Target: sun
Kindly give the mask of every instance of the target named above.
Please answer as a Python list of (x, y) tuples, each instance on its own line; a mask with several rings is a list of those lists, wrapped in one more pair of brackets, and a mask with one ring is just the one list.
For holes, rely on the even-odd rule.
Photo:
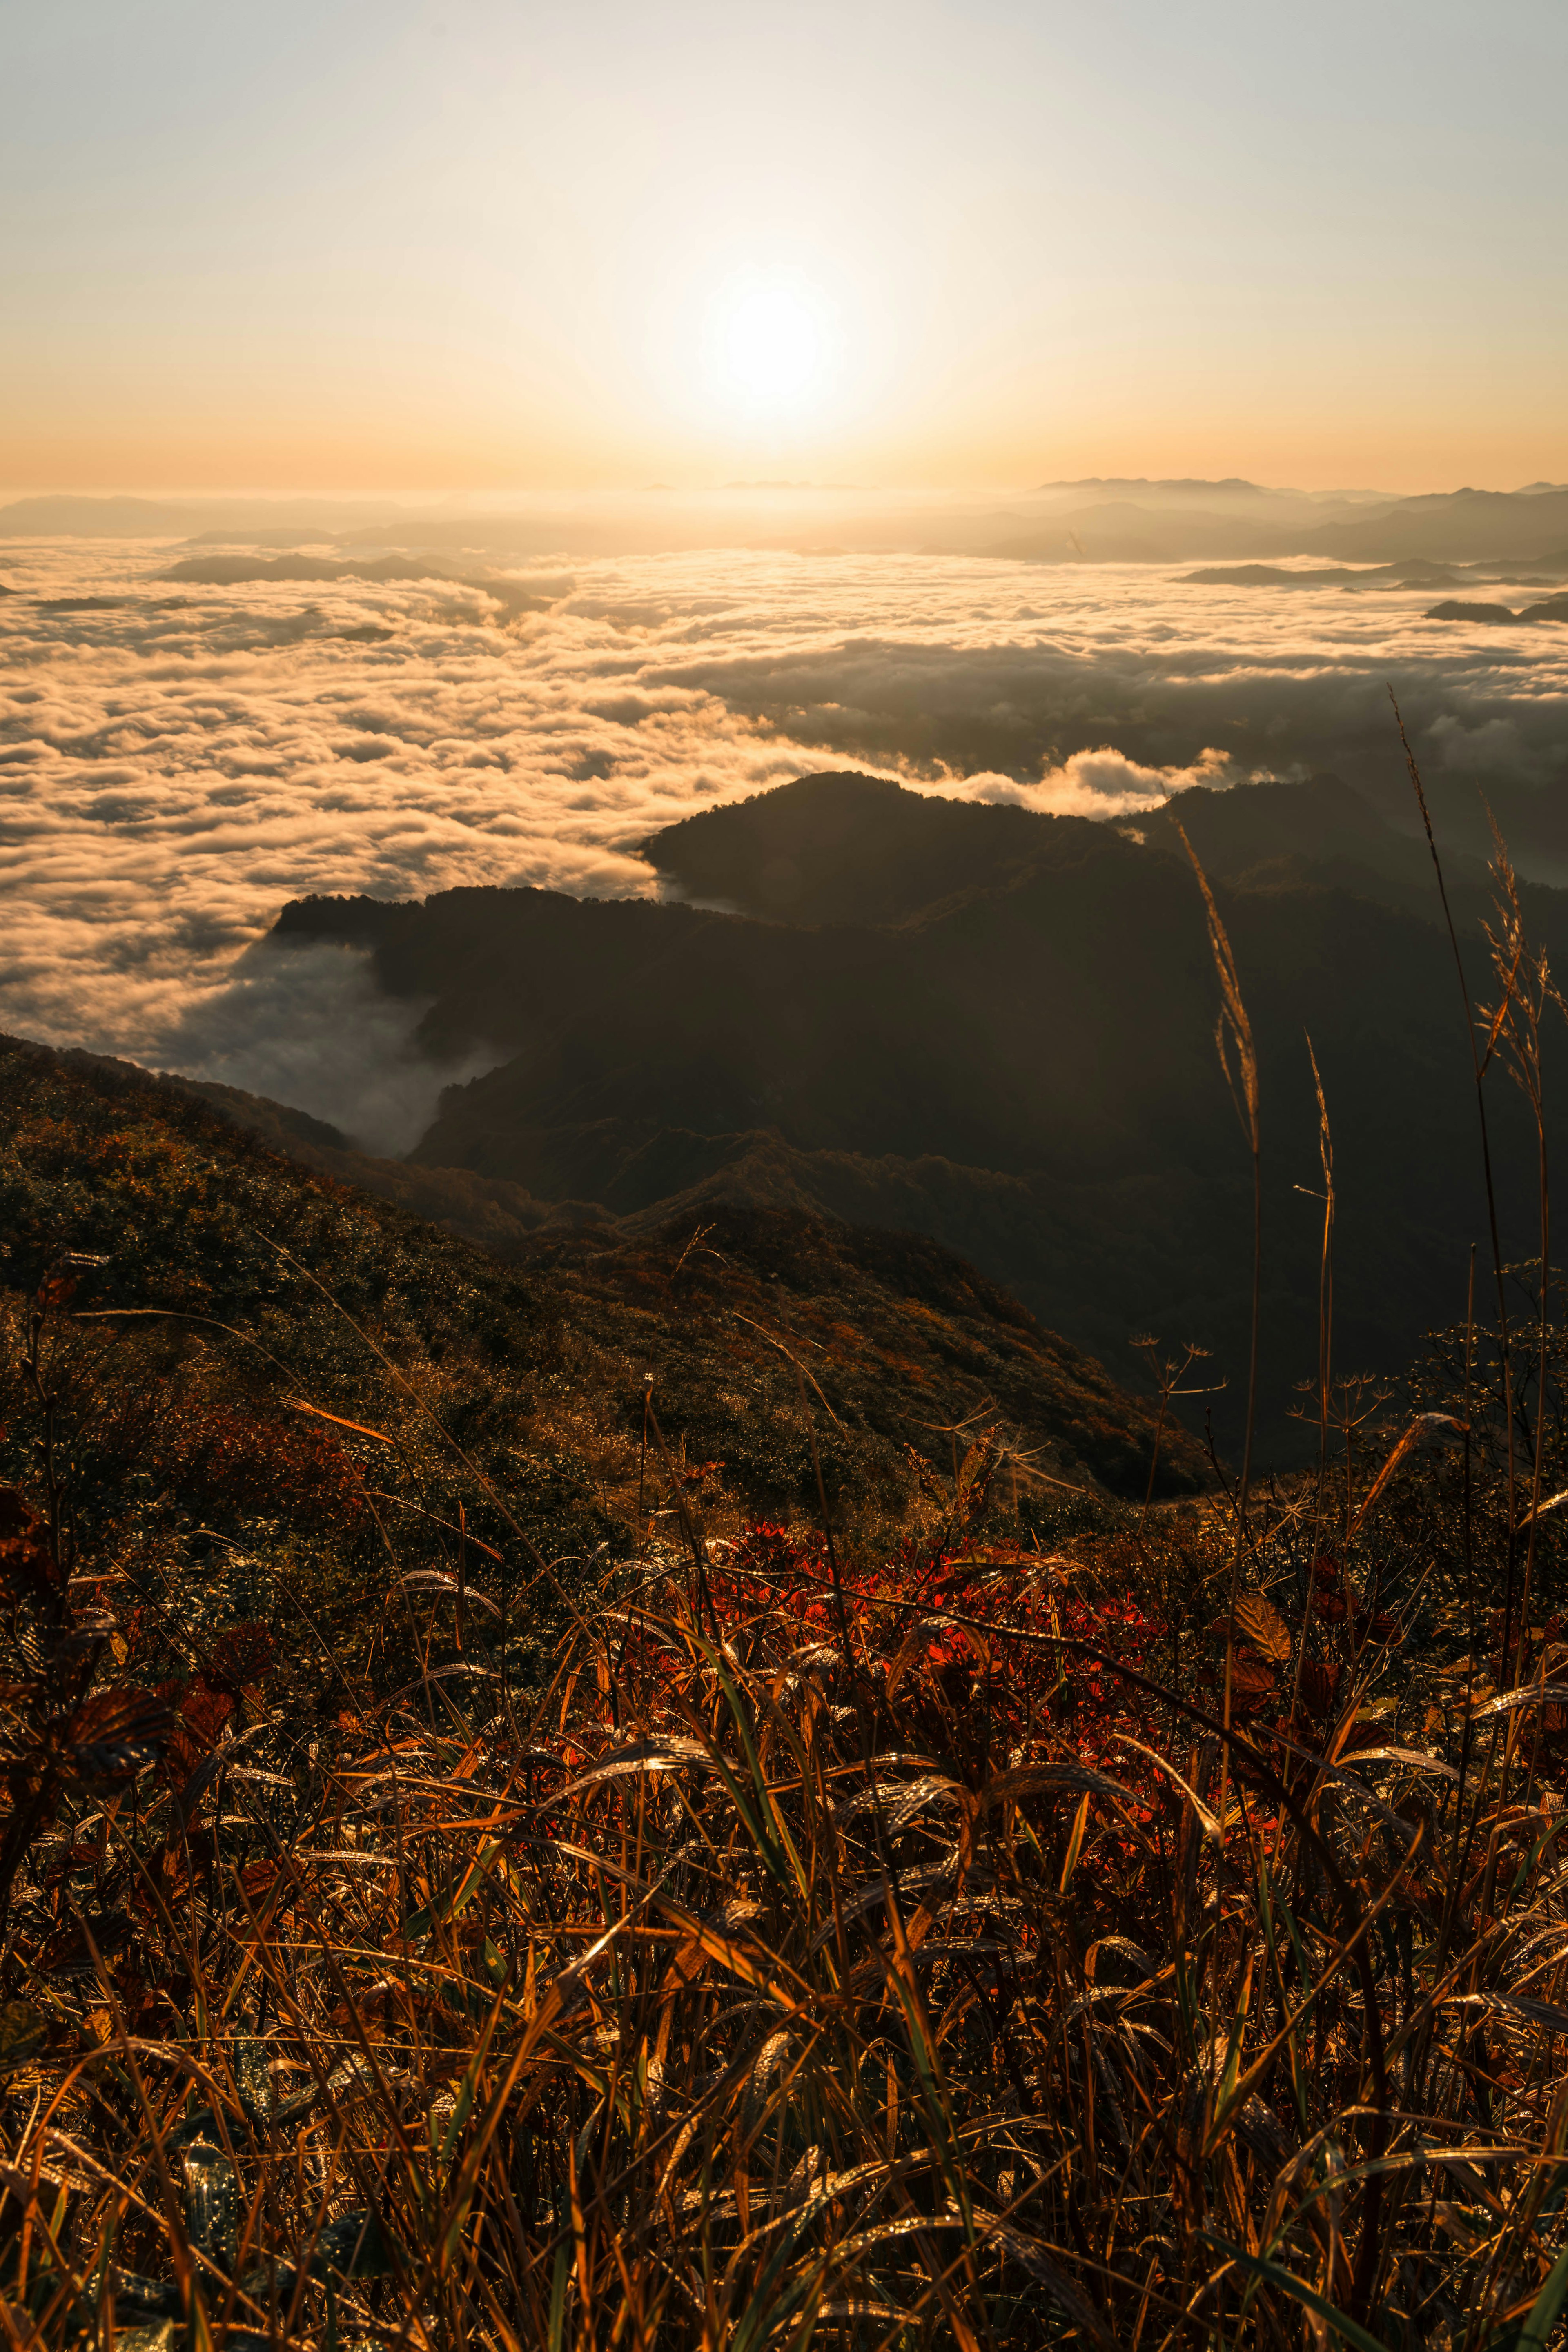
[(729, 406), (759, 418), (783, 419), (816, 406), (827, 385), (832, 353), (826, 306), (813, 288), (795, 278), (751, 277), (727, 286), (715, 300), (710, 316), (709, 370), (716, 394)]

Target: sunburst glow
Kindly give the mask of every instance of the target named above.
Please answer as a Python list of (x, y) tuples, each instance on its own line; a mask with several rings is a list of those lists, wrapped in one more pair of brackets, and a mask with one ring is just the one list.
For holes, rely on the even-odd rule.
[(809, 287), (787, 279), (754, 278), (729, 289), (714, 306), (710, 362), (715, 389), (727, 403), (757, 415), (784, 417), (816, 406), (827, 386), (831, 370), (830, 337), (825, 306)]

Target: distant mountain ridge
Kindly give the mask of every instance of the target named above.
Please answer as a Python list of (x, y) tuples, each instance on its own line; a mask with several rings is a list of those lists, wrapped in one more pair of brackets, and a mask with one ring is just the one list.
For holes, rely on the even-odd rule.
[(1503, 493), (1468, 489), (1402, 499), (1380, 516), (1321, 525), (1300, 552), (1330, 551), (1347, 560), (1383, 562), (1419, 555), (1451, 561), (1562, 559), (1568, 547), (1568, 488)]
[(1068, 562), (1267, 562), (1307, 555), (1345, 564), (1391, 564), (1419, 557), (1444, 563), (1533, 562), (1568, 575), (1568, 487), (1542, 483), (1506, 493), (1470, 488), (1400, 498), (1271, 488), (1232, 478), (1215, 481), (1092, 478), (1013, 493), (947, 500), (819, 490), (793, 505), (788, 488), (761, 485), (710, 492), (554, 502), (500, 512), (414, 510), (364, 501), (213, 499), (181, 501), (54, 496), (16, 500), (0, 509), (0, 537), (72, 535), (130, 538), (187, 537), (209, 543), (220, 523), (236, 548), (269, 546), (306, 527), (350, 556), (357, 551), (535, 558), (734, 547), (908, 551)]
[(1015, 559), (1144, 562), (1222, 558), (1263, 560), (1310, 556), (1371, 565), (1396, 564), (1415, 558), (1451, 563), (1531, 562), (1568, 572), (1568, 488), (1543, 488), (1504, 493), (1468, 489), (1380, 502), (1323, 504), (1228, 483), (1215, 486), (1211, 502), (1199, 503), (1204, 485), (1179, 485), (1183, 497), (1162, 499), (1148, 494), (1173, 486), (1126, 484), (1126, 493), (1068, 507), (1056, 501), (1037, 525), (993, 542), (984, 551)]

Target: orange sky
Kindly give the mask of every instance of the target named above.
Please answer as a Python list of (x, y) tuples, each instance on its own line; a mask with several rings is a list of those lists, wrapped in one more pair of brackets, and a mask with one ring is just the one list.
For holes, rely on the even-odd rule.
[(185, 0), (58, 0), (49, 10), (9, 11), (0, 38), (9, 129), (0, 168), (0, 292), (8, 357), (0, 383), (0, 488), (451, 490), (711, 486), (742, 475), (887, 484), (1010, 486), (1086, 474), (1192, 474), (1405, 490), (1568, 478), (1568, 337), (1558, 107), (1568, 65), (1568, 15), (1552, 0), (1329, 0), (1310, 13), (1208, 0), (1174, 11), (1152, 0), (753, 6), (593, 0), (553, 13), (498, 0), (301, 0), (216, 11)]

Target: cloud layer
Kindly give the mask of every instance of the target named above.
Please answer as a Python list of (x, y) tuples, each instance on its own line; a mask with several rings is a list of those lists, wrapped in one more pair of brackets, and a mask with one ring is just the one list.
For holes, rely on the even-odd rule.
[(394, 1013), (341, 961), (329, 972), (241, 958), (289, 898), (317, 890), (415, 896), (458, 883), (534, 883), (590, 894), (651, 894), (658, 887), (634, 848), (660, 824), (815, 769), (854, 763), (951, 793), (1076, 813), (1126, 814), (1190, 784), (1332, 768), (1370, 791), (1399, 783), (1385, 692), (1394, 683), (1434, 776), (1536, 789), (1568, 774), (1568, 630), (1500, 631), (1426, 623), (1421, 593), (1197, 588), (1160, 567), (1059, 568), (932, 556), (647, 555), (472, 586), (447, 580), (169, 585), (167, 544), (42, 541), (6, 548), (0, 612), (0, 883), (8, 913), (0, 965), (0, 1025), (279, 1093), (388, 1146), (418, 1126), (436, 1076), (396, 1059), (416, 1011)]

